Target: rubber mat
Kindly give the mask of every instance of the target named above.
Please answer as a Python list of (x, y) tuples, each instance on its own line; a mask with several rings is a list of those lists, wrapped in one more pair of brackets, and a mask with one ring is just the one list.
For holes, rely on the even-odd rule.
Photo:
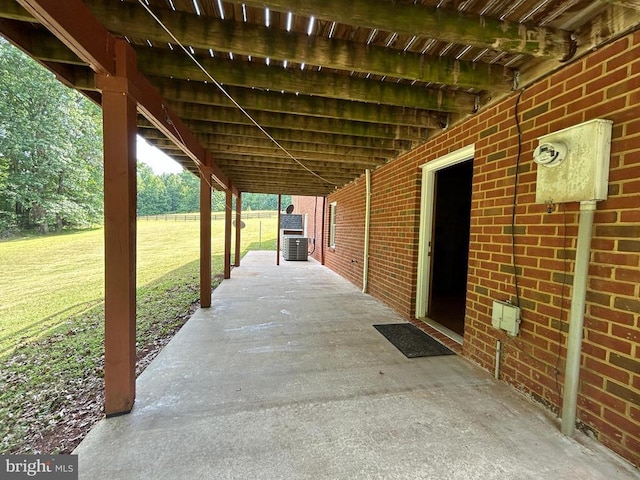
[(409, 323), (403, 323), (401, 324), (391, 324), (373, 325), (380, 333), (408, 358), (426, 357), (433, 356), (450, 355), (455, 353), (415, 326)]

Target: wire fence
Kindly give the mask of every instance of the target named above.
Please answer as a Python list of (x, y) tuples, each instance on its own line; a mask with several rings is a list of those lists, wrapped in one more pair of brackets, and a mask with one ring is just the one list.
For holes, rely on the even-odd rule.
[[(187, 214), (165, 214), (149, 216), (138, 216), (138, 221), (167, 221), (180, 222), (199, 221), (201, 216), (197, 213), (191, 213)], [(241, 217), (243, 220), (261, 218), (273, 218), (277, 217), (278, 213), (277, 211), (264, 211), (256, 212), (246, 211), (241, 213)], [(225, 212), (218, 212), (216, 213), (212, 213), (211, 218), (212, 221), (225, 219)], [(235, 218), (235, 212), (232, 213), (232, 218)]]

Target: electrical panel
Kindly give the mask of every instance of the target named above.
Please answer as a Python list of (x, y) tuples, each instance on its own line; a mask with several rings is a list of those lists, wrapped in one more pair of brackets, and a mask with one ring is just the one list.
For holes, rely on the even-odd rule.
[(607, 196), (610, 156), (612, 120), (595, 119), (540, 137), (539, 144), (534, 153), (534, 160), (537, 164), (536, 203), (560, 203), (576, 201), (605, 200)]
[(492, 327), (504, 330), (511, 336), (515, 336), (519, 333), (520, 317), (520, 308), (512, 304), (505, 302), (494, 300), (492, 314)]

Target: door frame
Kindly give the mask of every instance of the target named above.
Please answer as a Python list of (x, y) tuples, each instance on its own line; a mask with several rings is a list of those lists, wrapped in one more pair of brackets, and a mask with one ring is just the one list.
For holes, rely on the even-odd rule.
[(418, 253), (415, 318), (424, 319), (428, 310), (429, 292), (431, 277), (431, 254), (432, 248), (431, 244), (434, 219), (435, 183), (436, 173), (440, 170), (466, 161), (473, 160), (475, 155), (475, 146), (472, 144), (421, 165), (422, 173), (422, 181), (420, 211), (419, 240)]

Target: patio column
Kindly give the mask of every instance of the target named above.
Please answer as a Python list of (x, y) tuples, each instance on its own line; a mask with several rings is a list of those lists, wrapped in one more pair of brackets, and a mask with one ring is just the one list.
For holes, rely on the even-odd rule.
[(129, 74), (135, 66), (135, 52), (125, 41), (116, 41), (116, 76), (97, 76), (97, 83), (102, 91), (104, 150), (105, 274), (105, 414), (111, 416), (127, 413), (132, 409), (135, 400), (136, 328), (136, 163), (137, 101), (129, 93)]
[(225, 191), (226, 195), (225, 200), (225, 230), (224, 253), (224, 279), (229, 279), (231, 270), (231, 248), (232, 204), (232, 192), (230, 188)]
[(202, 308), (209, 308), (211, 305), (211, 205), (212, 193), (211, 184), (212, 170), (208, 165), (200, 167), (200, 304)]
[(234, 266), (239, 267), (240, 265), (241, 236), (242, 224), (241, 215), (242, 199), (242, 195), (239, 191), (236, 198), (236, 215), (235, 222), (236, 226), (235, 235), (235, 261)]

